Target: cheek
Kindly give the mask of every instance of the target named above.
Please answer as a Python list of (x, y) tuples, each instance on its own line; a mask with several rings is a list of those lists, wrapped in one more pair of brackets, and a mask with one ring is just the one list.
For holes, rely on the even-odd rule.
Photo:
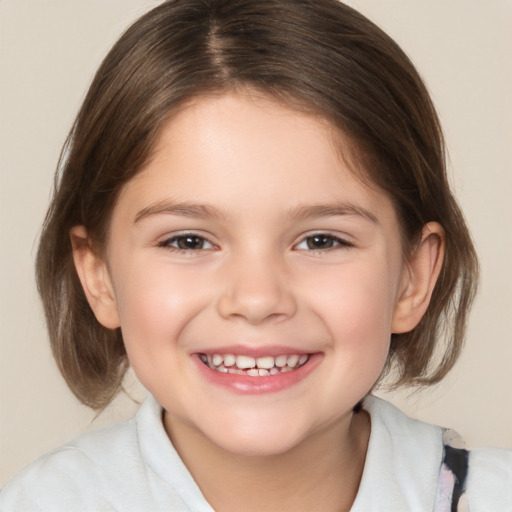
[(311, 296), (316, 314), (323, 319), (336, 343), (344, 346), (348, 349), (359, 350), (366, 345), (370, 345), (374, 348), (381, 347), (386, 352), (390, 337), (392, 320), (395, 298), (395, 273), (388, 270), (385, 265), (368, 265), (363, 260), (359, 263), (342, 267), (333, 272), (320, 273), (315, 276), (314, 287), (312, 281), (309, 288), (316, 290)]
[(202, 306), (202, 292), (197, 273), (185, 268), (177, 272), (172, 266), (163, 261), (143, 261), (134, 261), (119, 268), (121, 274), (130, 278), (118, 280), (119, 286), (114, 285), (123, 336), (128, 351), (141, 350), (149, 352), (153, 349), (169, 346), (173, 340), (177, 340), (181, 331), (187, 323), (197, 312)]

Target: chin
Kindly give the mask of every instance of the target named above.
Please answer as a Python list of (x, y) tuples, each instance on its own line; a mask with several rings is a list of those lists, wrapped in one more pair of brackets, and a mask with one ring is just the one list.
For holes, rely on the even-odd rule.
[(287, 435), (287, 438), (261, 439), (249, 439), (240, 437), (236, 435), (229, 440), (223, 439), (216, 446), (233, 455), (245, 457), (271, 457), (281, 455), (289, 451), (299, 444), (294, 442)]
[(281, 424), (274, 422), (253, 421), (249, 424), (239, 425), (222, 426), (214, 433), (203, 432), (203, 435), (212, 443), (222, 450), (238, 456), (257, 457), (269, 457), (283, 454), (291, 450), (306, 440), (308, 436), (306, 431), (300, 432), (301, 429), (292, 429), (289, 422)]

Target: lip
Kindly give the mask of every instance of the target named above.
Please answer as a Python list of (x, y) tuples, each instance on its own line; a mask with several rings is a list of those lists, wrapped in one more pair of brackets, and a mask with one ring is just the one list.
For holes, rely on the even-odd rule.
[[(281, 347), (272, 347), (272, 349), (259, 349), (249, 350), (246, 346), (243, 350), (232, 347), (224, 347), (221, 349), (199, 352), (192, 354), (192, 358), (202, 376), (214, 385), (223, 387), (238, 394), (258, 394), (275, 393), (296, 385), (312, 373), (318, 366), (323, 358), (323, 353), (319, 352), (314, 353)], [(266, 376), (257, 377), (219, 372), (211, 369), (201, 361), (200, 354), (211, 354), (216, 353), (225, 354), (232, 353), (247, 355), (253, 357), (262, 357), (267, 354), (272, 356), (294, 354), (309, 354), (309, 360), (304, 365), (293, 371)]]

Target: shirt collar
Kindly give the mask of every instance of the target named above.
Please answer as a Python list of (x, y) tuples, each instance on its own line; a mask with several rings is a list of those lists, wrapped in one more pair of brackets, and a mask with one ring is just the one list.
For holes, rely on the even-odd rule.
[(371, 395), (364, 400), (364, 408), (371, 416), (371, 434), (362, 478), (356, 499), (350, 512), (366, 512), (370, 510), (378, 510), (382, 512), (392, 512), (418, 510), (433, 510), (439, 473), (443, 454), (442, 437), (443, 429), (408, 417), (390, 403)]

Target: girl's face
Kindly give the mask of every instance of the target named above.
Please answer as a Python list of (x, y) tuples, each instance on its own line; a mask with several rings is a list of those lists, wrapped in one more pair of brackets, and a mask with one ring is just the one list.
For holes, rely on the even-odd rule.
[(108, 285), (113, 297), (112, 316), (119, 319), (129, 359), (142, 383), (165, 408), (165, 423), (170, 431), (184, 427), (220, 449), (239, 454), (276, 454), (291, 449), (322, 430), (348, 426), (352, 408), (373, 386), (386, 361), (398, 300), (406, 285), (398, 222), (390, 200), (383, 194), (360, 183), (342, 161), (333, 145), (333, 133), (327, 122), (289, 109), (267, 98), (248, 93), (199, 98), (172, 118), (165, 127), (150, 163), (123, 188), (113, 214), (107, 250)]

